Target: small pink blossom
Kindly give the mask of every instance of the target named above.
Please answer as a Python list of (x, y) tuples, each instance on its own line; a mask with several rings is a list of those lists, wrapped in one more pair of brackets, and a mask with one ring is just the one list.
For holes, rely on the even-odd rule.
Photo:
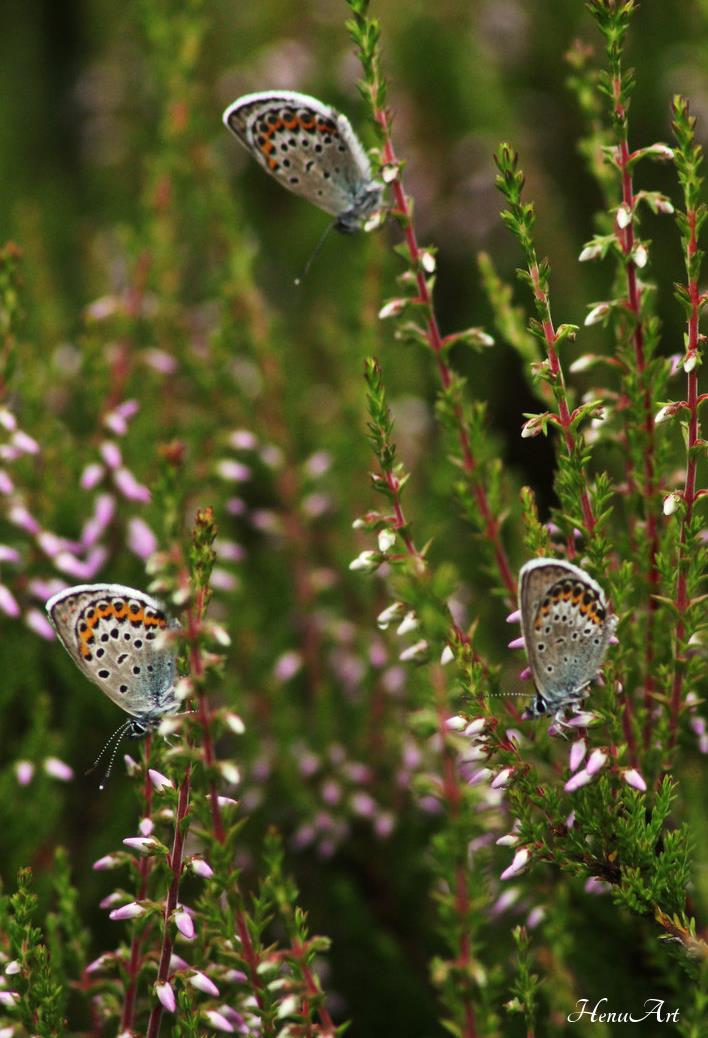
[(173, 918), (176, 926), (180, 933), (187, 939), (192, 939), (195, 935), (195, 929), (193, 921), (189, 913), (183, 909), (179, 909), (174, 914)]
[(489, 910), (492, 917), (498, 916), (513, 906), (519, 898), (521, 894), (521, 889), (517, 887), (506, 888), (492, 905)]
[(169, 983), (165, 981), (155, 983), (155, 992), (159, 1001), (167, 1012), (174, 1013), (176, 1010), (176, 1001), (173, 989)]
[(522, 681), (528, 680), (532, 675), (531, 669), (527, 666), (522, 669), (519, 674), (519, 679)]
[(228, 1033), (234, 1033), (234, 1027), (222, 1013), (215, 1010), (207, 1010), (204, 1015), (210, 1025), (216, 1029)]
[(147, 854), (158, 846), (158, 841), (150, 837), (142, 837), (132, 837), (124, 838), (122, 842), (124, 845), (141, 853)]
[(8, 473), (4, 470), (0, 468), (0, 493), (7, 495), (12, 494), (15, 488), (12, 480)]
[(121, 865), (121, 861), (120, 858), (114, 855), (108, 854), (95, 861), (92, 866), (93, 870), (100, 871), (113, 869)]
[(19, 993), (12, 991), (4, 991), (0, 990), (0, 1006), (3, 1006), (7, 1008), (13, 1008), (19, 1001)]
[(151, 491), (144, 485), (139, 483), (131, 471), (125, 467), (121, 467), (115, 471), (114, 476), (115, 485), (125, 499), (142, 503), (149, 503), (151, 499)]
[(151, 348), (143, 351), (142, 358), (147, 365), (160, 374), (169, 375), (173, 374), (177, 369), (177, 364), (175, 359), (167, 352), (156, 348)]
[(289, 650), (281, 655), (274, 666), (274, 675), (277, 680), (283, 682), (287, 682), (298, 673), (302, 666), (302, 658), (300, 654), (293, 650)]
[(106, 441), (100, 445), (100, 453), (106, 465), (111, 469), (118, 469), (122, 463), (122, 456), (121, 451), (118, 445), (112, 441)]
[(144, 561), (146, 560), (156, 551), (158, 544), (156, 536), (146, 522), (142, 519), (138, 517), (133, 517), (128, 521), (127, 538), (127, 546), (133, 553)]
[(110, 908), (114, 905), (119, 904), (123, 899), (123, 895), (117, 891), (114, 891), (109, 894), (99, 901), (99, 907), (104, 910)]
[(210, 978), (200, 971), (195, 971), (188, 979), (190, 984), (198, 990), (213, 997), (217, 997), (220, 993), (217, 987)]
[(606, 764), (608, 757), (608, 753), (602, 749), (596, 748), (591, 754), (587, 762), (585, 770), (592, 776), (599, 772)]
[(20, 560), (20, 555), (17, 550), (7, 545), (0, 544), (0, 563), (18, 563)]
[(146, 910), (144, 906), (136, 902), (129, 902), (114, 910), (109, 913), (109, 918), (114, 921), (128, 920), (139, 917), (144, 914)]
[(90, 490), (95, 488), (102, 479), (105, 472), (104, 466), (99, 463), (95, 462), (87, 465), (84, 469), (80, 478), (80, 485), (83, 490)]
[(525, 640), (522, 636), (512, 640), (508, 644), (508, 648), (513, 650), (520, 649), (525, 647)]
[(504, 768), (494, 778), (491, 783), (491, 789), (499, 789), (507, 786), (513, 773), (513, 768)]
[(544, 908), (540, 906), (537, 906), (531, 910), (526, 921), (526, 925), (528, 929), (533, 929), (541, 923), (545, 917), (546, 913)]
[(353, 813), (361, 817), (370, 818), (376, 814), (377, 808), (376, 802), (368, 793), (362, 792), (357, 792), (351, 797), (350, 803)]
[(13, 619), (17, 618), (20, 614), (20, 607), (10, 590), (4, 585), (0, 585), (0, 610)]
[(51, 641), (55, 639), (55, 632), (45, 615), (35, 608), (31, 608), (24, 614), (24, 621), (29, 629), (39, 636), (46, 640)]
[(587, 745), (585, 739), (580, 739), (573, 743), (570, 750), (569, 761), (569, 768), (571, 772), (575, 772), (577, 770), (584, 759), (587, 751)]
[(244, 482), (250, 479), (251, 475), (251, 468), (243, 463), (233, 459), (224, 459), (217, 463), (216, 470), (217, 474), (224, 480), (234, 482)]
[(43, 766), (46, 774), (55, 779), (65, 782), (71, 781), (74, 777), (74, 772), (70, 766), (55, 756), (50, 756), (44, 759)]
[(573, 792), (582, 787), (592, 782), (593, 776), (584, 769), (577, 772), (565, 783), (564, 788), (565, 792)]
[(522, 848), (517, 851), (511, 864), (501, 874), (500, 879), (505, 880), (509, 879), (523, 871), (527, 865), (530, 855), (528, 848)]
[(481, 768), (473, 773), (467, 780), (467, 785), (474, 786), (487, 782), (494, 774), (492, 770), (488, 768)]
[(467, 722), (464, 717), (457, 715), (446, 718), (445, 726), (448, 731), (455, 732), (460, 732), (465, 730), (467, 726)]
[(41, 529), (40, 525), (27, 508), (19, 504), (15, 504), (8, 510), (7, 517), (11, 523), (26, 532), (35, 536), (39, 534)]
[(645, 781), (639, 772), (635, 768), (622, 770), (622, 778), (628, 785), (641, 792), (646, 792), (647, 786)]
[(9, 432), (14, 432), (17, 428), (17, 421), (15, 416), (7, 407), (0, 407), (0, 427)]
[(174, 788), (174, 784), (171, 779), (154, 769), (150, 768), (148, 771), (148, 775), (155, 789), (160, 792), (167, 788)]
[(388, 837), (392, 833), (395, 826), (395, 820), (394, 815), (390, 812), (379, 812), (376, 817), (374, 823), (374, 831), (379, 838), (384, 839)]
[(588, 878), (584, 885), (584, 889), (587, 893), (594, 894), (601, 894), (609, 892), (611, 889), (611, 885), (602, 879), (594, 876)]
[(229, 442), (232, 447), (237, 450), (254, 450), (258, 445), (258, 439), (252, 431), (245, 429), (240, 429), (234, 431), (229, 438)]
[(111, 954), (106, 953), (102, 954), (90, 963), (84, 968), (84, 972), (90, 974), (99, 972), (115, 957)]
[(193, 857), (188, 865), (194, 873), (201, 878), (206, 879), (213, 877), (214, 873), (212, 868), (204, 858), (198, 857)]
[(27, 786), (32, 780), (36, 768), (32, 762), (25, 760), (16, 761), (15, 770), (16, 780), (20, 786)]
[(507, 615), (506, 620), (507, 623), (516, 623), (520, 622), (521, 616), (520, 611), (518, 609)]

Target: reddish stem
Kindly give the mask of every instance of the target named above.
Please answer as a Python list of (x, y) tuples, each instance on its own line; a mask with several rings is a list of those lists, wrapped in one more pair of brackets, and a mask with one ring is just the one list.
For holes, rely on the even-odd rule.
[[(670, 749), (676, 745), (686, 660), (683, 653), (683, 643), (685, 635), (685, 615), (689, 606), (687, 578), (688, 561), (687, 550), (688, 537), (696, 499), (697, 445), (699, 441), (698, 396), (698, 363), (687, 374), (687, 401), (689, 413), (688, 434), (688, 452), (684, 491), (684, 512), (682, 517), (677, 566), (677, 578), (675, 602), (679, 616), (676, 625), (676, 654), (670, 705)], [(688, 287), (691, 310), (688, 322), (688, 357), (697, 356), (699, 341), (699, 319), (700, 297), (697, 280), (693, 277), (689, 282)], [(690, 231), (687, 250), (689, 259), (696, 255), (698, 247), (696, 233), (696, 210), (688, 210), (687, 215)]]
[[(128, 983), (126, 988), (125, 1001), (121, 1021), (120, 1033), (125, 1033), (133, 1030), (137, 989), (137, 982), (141, 959), (140, 954), (142, 935), (134, 931), (131, 941), (130, 954), (128, 968)], [(145, 773), (143, 793), (144, 801), (144, 818), (150, 818), (152, 810), (152, 800), (153, 786), (148, 773), (150, 761), (152, 735), (148, 732), (145, 743)], [(147, 895), (147, 884), (152, 860), (146, 856), (139, 859), (138, 867), (140, 880), (138, 889), (137, 902), (143, 901)]]
[(652, 702), (655, 685), (653, 672), (654, 658), (653, 633), (657, 603), (655, 597), (659, 588), (659, 577), (656, 559), (658, 548), (658, 531), (655, 500), (656, 488), (654, 465), (654, 422), (651, 391), (646, 378), (646, 363), (643, 327), (641, 313), (641, 294), (634, 262), (631, 258), (635, 244), (633, 215), (635, 202), (626, 125), (626, 114), (619, 100), (621, 93), (621, 83), (617, 79), (614, 84), (616, 114), (621, 121), (622, 128), (617, 158), (621, 170), (623, 203), (632, 217), (626, 227), (618, 230), (618, 236), (625, 258), (627, 293), (627, 307), (632, 316), (634, 325), (632, 340), (637, 374), (643, 389), (643, 422), (645, 434), (643, 495), (648, 551), (647, 571), (648, 583), (647, 619), (645, 636), (644, 695), (645, 720), (643, 736), (645, 750), (649, 746), (652, 729)]
[[(448, 390), (453, 383), (453, 373), (445, 359), (443, 343), (433, 303), (421, 261), (421, 250), (418, 246), (412, 214), (400, 175), (397, 174), (392, 184), (397, 210), (403, 220), (405, 238), (412, 266), (415, 272), (419, 301), (425, 306), (427, 339), (434, 356), (440, 382), (444, 390)], [(481, 515), (486, 535), (492, 545), (502, 581), (512, 599), (516, 598), (516, 582), (501, 540), (499, 524), (491, 509), (484, 487), (480, 481), (478, 473), (478, 462), (473, 452), (461, 404), (454, 400), (453, 408), (464, 471)], [(389, 116), (386, 110), (376, 110), (375, 117), (382, 130), (384, 140), (383, 165), (398, 168), (399, 163), (392, 143)]]

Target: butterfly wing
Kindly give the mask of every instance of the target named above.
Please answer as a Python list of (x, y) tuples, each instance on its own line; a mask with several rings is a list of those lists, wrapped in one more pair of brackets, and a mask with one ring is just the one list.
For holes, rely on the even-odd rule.
[(380, 185), (372, 181), (369, 161), (347, 118), (334, 109), (307, 95), (288, 91), (272, 91), (246, 95), (233, 103), (224, 113), (224, 123), (271, 176), (287, 189), (338, 218), (353, 209), (360, 218), (374, 210), (381, 197)]
[(582, 569), (562, 560), (536, 559), (526, 564), (521, 570), (519, 600), (523, 633), (533, 678), (540, 693), (553, 705), (577, 694), (595, 677), (601, 665), (615, 625), (615, 618), (608, 615), (607, 603), (602, 587)]
[(172, 647), (160, 647), (157, 636), (161, 631), (179, 626), (177, 622), (168, 618), (159, 603), (142, 591), (115, 584), (96, 584), (71, 587), (52, 597), (46, 606), (49, 617), (63, 645), (79, 669), (113, 701), (132, 716), (157, 715), (173, 708), (176, 673), (176, 655)]

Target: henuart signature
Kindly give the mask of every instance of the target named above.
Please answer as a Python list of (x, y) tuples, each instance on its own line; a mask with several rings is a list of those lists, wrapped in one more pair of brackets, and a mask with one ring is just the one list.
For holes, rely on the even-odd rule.
[(592, 1022), (606, 1023), (610, 1022), (623, 1023), (640, 1023), (654, 1016), (659, 1023), (679, 1022), (679, 1009), (669, 1010), (664, 1010), (664, 1001), (660, 999), (647, 999), (643, 1005), (644, 1011), (643, 1015), (636, 1015), (628, 1011), (616, 1011), (602, 1010), (601, 1007), (608, 1002), (608, 997), (603, 997), (597, 1001), (593, 1007), (588, 1006), (589, 999), (581, 999), (577, 1001), (578, 1011), (569, 1014), (567, 1018), (568, 1022), (573, 1023), (587, 1017)]

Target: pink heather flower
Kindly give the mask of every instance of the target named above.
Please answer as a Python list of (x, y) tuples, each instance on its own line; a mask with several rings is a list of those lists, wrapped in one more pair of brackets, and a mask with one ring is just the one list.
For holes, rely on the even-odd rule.
[(593, 776), (584, 769), (577, 772), (565, 783), (564, 788), (565, 792), (573, 792), (592, 781)]
[(217, 539), (214, 544), (214, 548), (218, 559), (225, 561), (239, 562), (243, 560), (246, 555), (242, 546), (236, 542), (228, 539)]
[(467, 784), (471, 786), (480, 785), (478, 784), (486, 783), (494, 774), (492, 770), (488, 768), (481, 768), (473, 773), (467, 780)]
[(331, 468), (332, 462), (332, 456), (327, 450), (320, 450), (311, 455), (305, 462), (305, 470), (308, 475), (313, 478), (317, 478), (323, 475)]
[(112, 441), (105, 441), (99, 448), (101, 455), (106, 465), (111, 469), (116, 469), (120, 467), (122, 463), (122, 455), (119, 446)]
[(190, 860), (189, 866), (194, 873), (196, 875), (204, 879), (210, 879), (214, 874), (213, 870), (206, 860), (200, 857), (195, 857)]
[(470, 722), (465, 728), (463, 734), (466, 737), (471, 737), (476, 736), (483, 732), (486, 726), (486, 719), (482, 717), (479, 717)]
[(160, 374), (169, 375), (173, 374), (177, 369), (177, 364), (175, 359), (167, 352), (156, 348), (151, 348), (144, 351), (142, 355), (142, 359), (147, 365)]
[(103, 478), (105, 471), (104, 466), (94, 461), (85, 467), (80, 478), (80, 487), (85, 490), (90, 490), (96, 487)]
[(20, 786), (27, 786), (32, 780), (36, 768), (32, 762), (25, 760), (16, 761), (15, 768), (15, 773), (17, 781)]
[(171, 985), (167, 982), (157, 982), (154, 989), (158, 999), (166, 1011), (172, 1013), (176, 1012), (176, 999)]
[(144, 837), (148, 837), (153, 835), (153, 830), (156, 828), (152, 818), (141, 818), (138, 827), (140, 830), (140, 835)]
[(506, 880), (518, 874), (524, 870), (528, 862), (530, 855), (528, 848), (522, 848), (517, 851), (511, 864), (501, 873), (500, 880)]
[(11, 432), (15, 431), (17, 427), (17, 421), (13, 413), (5, 407), (1, 407), (0, 410), (0, 427), (4, 428), (6, 431)]
[(8, 495), (14, 492), (14, 485), (12, 480), (8, 473), (4, 470), (0, 469), (0, 494)]
[(122, 839), (123, 844), (141, 853), (146, 854), (148, 853), (158, 846), (158, 842), (154, 839), (150, 837), (144, 837), (131, 837)]
[(491, 789), (499, 789), (507, 786), (513, 773), (513, 768), (503, 768), (491, 782)]
[(577, 714), (566, 721), (565, 723), (571, 727), (582, 728), (590, 726), (597, 721), (598, 715), (590, 711), (586, 711)]
[(191, 968), (189, 964), (180, 956), (173, 951), (170, 956), (169, 964), (168, 968), (170, 973), (186, 970)]
[(514, 639), (508, 643), (508, 648), (513, 650), (520, 649), (525, 647), (525, 641), (523, 636)]
[(281, 682), (286, 682), (296, 675), (301, 668), (302, 664), (302, 658), (300, 654), (293, 650), (289, 650), (281, 655), (274, 666), (274, 677)]
[(511, 832), (500, 837), (495, 841), (498, 846), (515, 846), (519, 843), (519, 838), (518, 834), (514, 832)]
[(0, 563), (18, 563), (20, 560), (20, 555), (17, 550), (7, 545), (0, 544)]
[(260, 457), (264, 464), (270, 468), (276, 470), (282, 466), (284, 458), (282, 450), (277, 445), (271, 444), (266, 444), (260, 452)]
[(580, 739), (573, 743), (570, 750), (569, 761), (569, 768), (571, 772), (575, 772), (577, 770), (584, 759), (587, 751), (587, 745), (584, 739)]
[(23, 505), (17, 504), (11, 507), (7, 513), (7, 517), (12, 524), (32, 535), (37, 536), (40, 532), (41, 528), (39, 523)]
[(246, 503), (241, 498), (233, 497), (228, 499), (226, 506), (227, 511), (230, 515), (237, 516), (243, 516), (247, 510)]
[(195, 929), (193, 921), (189, 913), (183, 909), (179, 909), (174, 914), (173, 918), (176, 926), (179, 931), (186, 939), (191, 940), (195, 935)]
[(229, 710), (224, 716), (223, 718), (230, 730), (235, 734), (243, 734), (246, 730), (245, 725), (241, 717)]
[(108, 953), (103, 953), (84, 968), (84, 973), (92, 974), (101, 971), (106, 964), (112, 960), (114, 956)]
[(632, 787), (641, 792), (646, 792), (647, 786), (645, 781), (639, 772), (636, 769), (632, 768), (621, 771), (622, 777), (625, 782)]
[(103, 565), (107, 557), (107, 550), (102, 546), (98, 545), (90, 549), (85, 559), (81, 560), (74, 555), (67, 551), (60, 552), (54, 560), (56, 568), (74, 578), (85, 581), (91, 581)]
[(519, 672), (519, 679), (523, 681), (528, 680), (532, 675), (531, 669), (528, 666), (524, 668)]
[(240, 429), (234, 431), (229, 438), (229, 442), (232, 447), (237, 450), (254, 450), (258, 444), (258, 440), (254, 433), (249, 430), (244, 429)]
[(505, 890), (490, 908), (490, 915), (494, 917), (499, 915), (514, 905), (519, 898), (522, 892), (520, 887), (512, 887)]
[(546, 913), (544, 907), (538, 906), (533, 908), (529, 914), (526, 921), (526, 925), (528, 929), (533, 929), (541, 923), (545, 917)]
[(109, 870), (117, 867), (121, 865), (121, 859), (114, 855), (109, 854), (100, 858), (94, 862), (92, 868), (97, 871)]
[(610, 884), (598, 877), (590, 877), (584, 885), (584, 890), (590, 894), (602, 894), (608, 892), (611, 888)]
[(224, 459), (217, 463), (216, 470), (217, 474), (221, 478), (227, 481), (238, 482), (245, 482), (251, 478), (251, 468), (243, 463), (233, 459)]
[(374, 831), (379, 838), (384, 839), (388, 837), (392, 833), (395, 826), (395, 820), (394, 815), (390, 812), (380, 812), (376, 817), (374, 823)]
[(74, 773), (71, 767), (57, 757), (51, 756), (44, 759), (43, 766), (47, 775), (60, 781), (66, 782), (71, 781), (74, 777)]
[(156, 536), (146, 522), (142, 518), (134, 517), (129, 520), (127, 534), (127, 546), (133, 553), (144, 561), (146, 560), (156, 551), (158, 544)]
[(130, 902), (114, 910), (109, 913), (109, 918), (114, 921), (128, 920), (139, 917), (144, 914), (146, 910), (144, 906), (136, 902)]
[(592, 776), (599, 772), (606, 764), (608, 757), (607, 752), (598, 748), (592, 752), (584, 769)]
[(167, 788), (174, 788), (174, 784), (171, 779), (154, 769), (150, 768), (148, 771), (148, 775), (155, 789), (160, 792)]
[(520, 622), (521, 615), (518, 609), (507, 615), (506, 620), (507, 623), (516, 623)]
[(13, 445), (22, 453), (30, 454), (34, 455), (38, 454), (40, 450), (39, 445), (31, 436), (21, 430), (17, 430), (13, 435), (11, 441)]
[(103, 909), (107, 909), (114, 905), (119, 904), (123, 899), (123, 895), (116, 891), (114, 891), (99, 901), (99, 908)]
[(12, 991), (0, 991), (0, 1005), (9, 1008), (14, 1007), (19, 1001), (19, 993)]
[(217, 987), (210, 978), (200, 971), (195, 971), (188, 979), (190, 984), (198, 990), (213, 997), (217, 997), (220, 993)]
[(334, 806), (340, 802), (342, 795), (342, 790), (340, 785), (334, 779), (328, 779), (323, 784), (321, 788), (321, 793), (323, 801), (330, 806)]
[(361, 817), (370, 818), (374, 816), (377, 810), (377, 806), (375, 800), (368, 794), (364, 792), (357, 792), (351, 797), (350, 802), (351, 808), (354, 813)]
[(455, 732), (465, 731), (467, 724), (467, 720), (461, 716), (457, 715), (446, 718), (445, 725), (448, 731)]
[(151, 492), (147, 487), (137, 481), (135, 477), (131, 471), (125, 467), (121, 467), (115, 471), (114, 476), (115, 485), (125, 499), (142, 503), (149, 503), (151, 499)]
[(234, 1027), (222, 1013), (215, 1010), (206, 1010), (204, 1015), (210, 1025), (215, 1029), (228, 1033), (234, 1033)]
[(240, 587), (240, 582), (238, 578), (228, 571), (220, 567), (216, 566), (212, 571), (211, 576), (211, 585), (216, 590), (227, 592), (231, 592)]
[(17, 618), (20, 614), (20, 608), (16, 600), (8, 588), (4, 585), (0, 585), (0, 610), (13, 619)]

